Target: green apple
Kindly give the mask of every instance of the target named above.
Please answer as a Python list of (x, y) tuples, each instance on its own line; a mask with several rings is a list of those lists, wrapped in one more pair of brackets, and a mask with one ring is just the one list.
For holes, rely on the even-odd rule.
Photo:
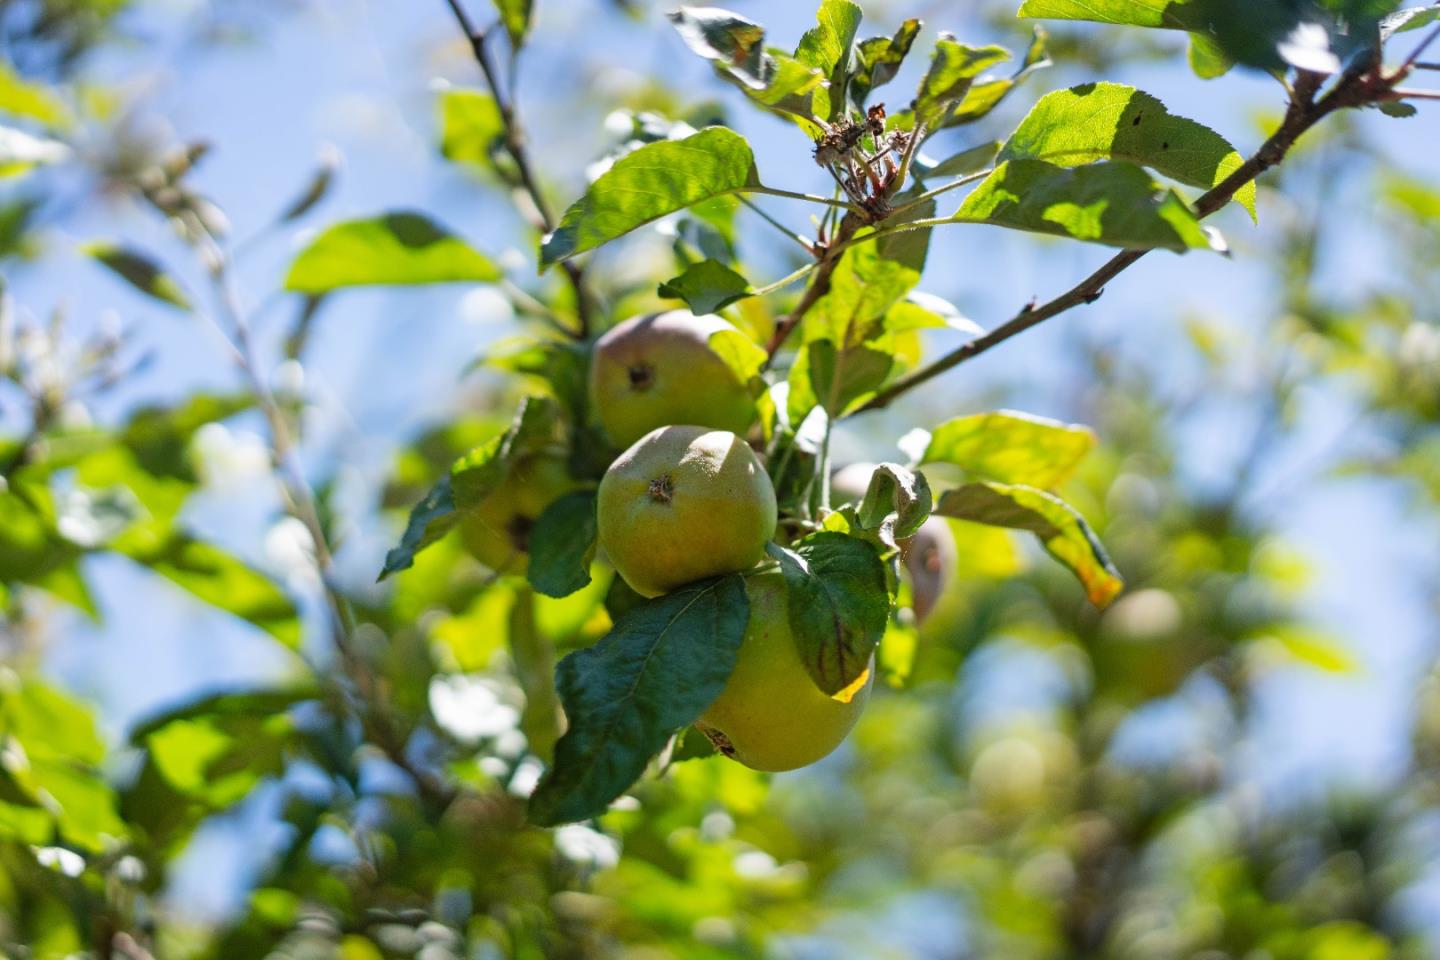
[(464, 512), (460, 524), (460, 535), (467, 550), (479, 561), (499, 573), (524, 574), (528, 566), (529, 535), (537, 518), (554, 501), (577, 486), (576, 481), (571, 477), (564, 458), (555, 453), (537, 453), (519, 460), (513, 464), (500, 484), (480, 503)]
[(617, 571), (636, 592), (651, 598), (701, 578), (750, 569), (764, 557), (766, 544), (774, 537), (778, 509), (772, 483), (751, 448), (735, 433), (695, 426), (666, 426), (649, 433), (616, 458), (600, 482), (597, 508), (598, 544)]
[(780, 571), (769, 571), (747, 577), (750, 617), (734, 671), (720, 695), (695, 724), (724, 754), (756, 770), (779, 772), (799, 768), (818, 761), (838, 747), (858, 720), (873, 686), (873, 657), (863, 684), (846, 700), (828, 695), (817, 686), (806, 669), (791, 630), (788, 609), (788, 589)]
[(757, 414), (751, 390), (711, 346), (711, 337), (723, 331), (740, 332), (724, 319), (713, 315), (696, 316), (684, 310), (629, 319), (612, 328), (597, 340), (591, 360), (589, 387), (590, 404), (606, 433), (618, 447), (627, 447), (657, 427), (683, 423), (744, 434)]

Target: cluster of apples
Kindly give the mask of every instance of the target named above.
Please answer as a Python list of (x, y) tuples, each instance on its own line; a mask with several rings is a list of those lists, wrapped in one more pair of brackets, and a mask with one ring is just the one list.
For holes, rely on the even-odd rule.
[[(628, 319), (608, 331), (593, 344), (588, 387), (592, 412), (619, 453), (600, 481), (597, 503), (598, 544), (601, 554), (636, 593), (651, 599), (707, 577), (744, 572), (751, 615), (728, 686), (695, 724), (724, 754), (750, 767), (769, 772), (806, 766), (834, 751), (850, 731), (867, 701), (873, 679), (841, 699), (822, 692), (809, 676), (791, 630), (787, 584), (778, 568), (762, 566), (777, 525), (777, 495), (764, 465), (744, 437), (756, 418), (755, 395), (711, 345), (715, 334), (736, 329), (723, 318), (678, 311)], [(462, 527), (469, 550), (488, 566), (511, 573), (524, 572), (527, 531), (548, 503), (575, 486), (560, 455), (544, 454), (523, 461)]]

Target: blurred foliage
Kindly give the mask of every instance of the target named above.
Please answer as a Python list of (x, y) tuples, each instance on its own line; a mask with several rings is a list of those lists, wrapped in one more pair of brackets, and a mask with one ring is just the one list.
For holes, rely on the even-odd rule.
[[(880, 646), (886, 676), (846, 748), (806, 773), (774, 779), (717, 756), (692, 732), (679, 737), (627, 794), (596, 820), (542, 831), (524, 811), (562, 727), (552, 678), (557, 658), (595, 643), (638, 601), (602, 562), (584, 587), (559, 599), (482, 566), (443, 528), (380, 588), (332, 584), (324, 555), (343, 526), (323, 482), (311, 499), (291, 475), (306, 399), (285, 386), (246, 381), (236, 394), (196, 394), (97, 426), (107, 392), (143, 364), (127, 334), (5, 299), (0, 306), (0, 404), (23, 414), (0, 448), (0, 955), (21, 958), (625, 958), (896, 957), (1424, 960), (1439, 951), (1433, 915), (1406, 906), (1438, 862), (1432, 812), (1440, 797), (1440, 667), (1417, 681), (1410, 749), (1388, 783), (1286, 802), (1253, 795), (1245, 767), (1258, 685), (1282, 670), (1356, 671), (1355, 653), (1307, 615), (1307, 560), (1277, 535), (1267, 499), (1303, 485), (1376, 477), (1404, 492), (1419, 523), (1435, 523), (1440, 494), (1440, 188), (1389, 165), (1346, 117), (1262, 185), (1273, 242), (1239, 253), (1266, 266), (1272, 281), (1256, 323), (1190, 318), (1191, 392), (1120, 344), (1088, 343), (1076, 362), (1071, 416), (1093, 432), (1029, 423), (997, 415), (1012, 447), (977, 443), (969, 417), (937, 427), (923, 460), (992, 481), (1061, 489), (1103, 538), (1126, 591), (1103, 611), (1031, 542), (1001, 528), (947, 518), (957, 551), (933, 614), (918, 626), (903, 603)], [(42, 675), (40, 651), (63, 606), (97, 617), (86, 568), (100, 554), (123, 558), (255, 628), (292, 657), (285, 683), (206, 696), (146, 720), (108, 743), (87, 700)], [(501, 385), (401, 448), (374, 507), (393, 526), (443, 478), (489, 491), (524, 430), (507, 415), (520, 395), (549, 392), (572, 422), (584, 422), (583, 354), (566, 338), (583, 310), (553, 274), (501, 286), (527, 339), (477, 360)], [(291, 335), (293, 361), (332, 290), (362, 282), (501, 281), (492, 261), (417, 213), (332, 226), (301, 256), (292, 287), (311, 294)], [(123, 4), (18, 0), (0, 6), (0, 39), (16, 69), (0, 76), (0, 112), (31, 131), (62, 136), (69, 117), (93, 123), (71, 81)], [(190, 529), (186, 505), (240, 456), (231, 427), (264, 418), (290, 516), (271, 518), (295, 546), (301, 571), (258, 568)], [(232, 308), (224, 214), (188, 178), (205, 151), (192, 144), (132, 152), (87, 155), (105, 189), (136, 198), (188, 242), (222, 316)], [(204, 925), (169, 910), (176, 865), (197, 831), (264, 806), (281, 819), (239, 913)], [(659, 261), (633, 273), (595, 271), (600, 300), (615, 319), (660, 307), (656, 286), (701, 259), (738, 262), (737, 204), (724, 197), (681, 214)], [(1384, 230), (1383, 273), (1360, 289), (1317, 282), (1338, 230), (1324, 191), (1340, 180), (1362, 184)], [(443, 94), (437, 145), (508, 190), (521, 180), (491, 99)], [(1232, 411), (1236, 396), (1259, 414), (1230, 482), (1202, 492), (1184, 479), (1204, 453), (1178, 440), (1186, 424)], [(723, 117), (723, 109), (659, 85), (632, 96), (618, 156)], [(1349, 398), (1355, 421), (1323, 462), (1289, 462), (1305, 392), (1331, 391)], [(1119, 46), (1056, 30), (1051, 53), (1099, 71), (1180, 50), (1132, 30)], [(143, 252), (108, 243), (89, 252), (138, 293), (189, 308), (169, 268)], [(40, 172), (0, 202), (0, 257), (47, 253), (30, 220), (48, 182)], [(735, 325), (762, 343), (776, 325), (772, 307), (756, 296), (730, 308)], [(304, 218), (330, 184), (323, 169), (281, 220)], [(520, 47), (530, 5), (501, 3), (508, 35)], [(572, 439), (575, 476), (596, 476), (582, 436)], [(795, 444), (796, 472), (815, 472), (816, 452)], [(248, 350), (242, 317), (227, 329), (238, 354)]]

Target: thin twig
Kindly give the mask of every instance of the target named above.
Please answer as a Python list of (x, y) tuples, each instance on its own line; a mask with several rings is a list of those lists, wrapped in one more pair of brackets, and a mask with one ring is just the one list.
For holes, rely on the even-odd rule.
[[(554, 231), (556, 222), (537, 180), (528, 153), (513, 101), (503, 95), (494, 63), (486, 44), (486, 33), (476, 27), (459, 0), (445, 0), (464, 34), (494, 100), (503, 125), (503, 144), (515, 165), (520, 187), (528, 197), (536, 213), (536, 227), (546, 235)], [(569, 334), (577, 339), (586, 339), (591, 332), (593, 299), (586, 283), (582, 266), (566, 260), (561, 266), (575, 293), (577, 319), (580, 330)]]
[[(1225, 206), (1239, 190), (1282, 161), (1297, 140), (1324, 117), (1338, 109), (1375, 101), (1390, 91), (1392, 82), (1374, 70), (1347, 76), (1319, 101), (1315, 97), (1323, 77), (1306, 71), (1298, 75), (1284, 120), (1262, 146), (1227, 178), (1200, 197), (1194, 205), (1197, 218), (1205, 218)], [(1099, 299), (1108, 283), (1151, 250), (1141, 249), (1121, 252), (1074, 287), (1044, 304), (1026, 306), (1007, 322), (890, 385), (850, 414), (885, 408), (899, 396), (1058, 314)]]
[(756, 213), (765, 221), (791, 240), (802, 246), (810, 255), (814, 256), (816, 251), (812, 243), (801, 235), (782, 224), (763, 209), (742, 194), (736, 194), (739, 201)]
[(892, 210), (891, 217), (900, 214), (948, 192), (988, 176), (994, 171), (990, 167), (986, 169), (965, 175), (923, 193), (904, 204)]
[(742, 192), (757, 193), (785, 198), (803, 200), (814, 203), (841, 208), (855, 213), (864, 214), (863, 209), (856, 204), (819, 195), (792, 191), (760, 185), (753, 185), (742, 188)]
[(269, 428), (271, 451), (288, 514), (304, 526), (312, 541), (317, 570), (334, 618), (332, 638), (346, 674), (354, 684), (362, 704), (355, 710), (368, 739), (381, 749), (389, 761), (408, 775), (423, 798), (443, 810), (455, 796), (450, 788), (413, 763), (406, 754), (404, 739), (392, 724), (375, 676), (353, 643), (357, 623), (349, 601), (334, 580), (333, 556), (313, 494), (298, 459), (298, 449), (285, 414), (259, 372), (259, 363), (247, 317), (240, 304), (229, 270), (230, 256), (211, 238), (205, 237), (199, 248), (208, 267), (217, 305), (226, 323), (206, 314), (233, 351)]
[(816, 275), (794, 308), (778, 322), (766, 346), (770, 362), (809, 310), (830, 289), (830, 279), (839, 261), (839, 254), (862, 223), (861, 218), (847, 214), (841, 221), (834, 238), (817, 264), (812, 265)]

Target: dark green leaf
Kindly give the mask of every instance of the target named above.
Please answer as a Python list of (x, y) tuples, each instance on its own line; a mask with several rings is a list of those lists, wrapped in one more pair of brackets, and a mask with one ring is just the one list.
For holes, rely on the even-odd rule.
[(548, 825), (596, 817), (640, 776), (646, 765), (678, 730), (691, 724), (720, 694), (732, 671), (750, 614), (743, 576), (731, 575), (694, 584), (637, 606), (621, 616), (610, 633), (592, 648), (569, 654), (557, 668), (557, 685), (568, 721), (568, 730), (556, 745), (554, 765), (542, 779), (530, 801), (530, 819)]
[(871, 543), (839, 532), (818, 532), (799, 541), (792, 550), (774, 546), (770, 552), (778, 557), (787, 586), (791, 629), (809, 673), (821, 690), (833, 696), (852, 687), (864, 678), (874, 651), (885, 631), (891, 605), (884, 565)]
[(657, 296), (683, 300), (695, 315), (711, 314), (753, 293), (753, 289), (746, 279), (723, 264), (710, 258), (688, 267), (684, 273), (661, 284), (657, 291)]
[(595, 554), (596, 538), (596, 495), (589, 491), (568, 494), (551, 503), (538, 518), (530, 534), (528, 578), (537, 591), (551, 597), (565, 597), (585, 587), (591, 581), (590, 566)]
[(1155, 182), (1142, 168), (1117, 160), (1070, 169), (1035, 160), (1014, 160), (1003, 163), (968, 196), (953, 219), (1056, 235), (1132, 249), (1164, 248), (1180, 253), (1192, 248), (1224, 249), (1220, 241), (1200, 226), (1193, 211), (1175, 192)]
[(82, 251), (95, 259), (142, 293), (183, 310), (191, 310), (192, 306), (179, 284), (152, 259), (133, 250), (108, 243), (93, 243), (82, 247)]
[[(1101, 160), (1123, 160), (1151, 168), (1182, 183), (1207, 189), (1219, 184), (1244, 163), (1243, 159), (1223, 137), (1200, 123), (1170, 114), (1161, 101), (1132, 87), (1111, 83), (1093, 83), (1047, 94), (1033, 108), (1000, 151), (999, 160), (1030, 159), (1043, 161), (1062, 167), (1075, 167)], [(1237, 192), (1234, 199), (1255, 216), (1255, 188), (1252, 182)]]
[(813, 110), (816, 117), (832, 122), (843, 116), (847, 105), (846, 91), (855, 36), (862, 18), (862, 10), (849, 0), (823, 0), (817, 12), (818, 25), (803, 36), (795, 53), (796, 60), (819, 71), (827, 79), (827, 84), (816, 88), (813, 95)]
[(921, 463), (947, 463), (959, 466), (974, 477), (1049, 489), (1053, 489), (1068, 479), (1081, 461), (1094, 447), (1096, 440), (1092, 431), (1085, 427), (1009, 411), (1000, 411), (956, 418), (942, 424), (933, 431)]
[(285, 289), (315, 295), (346, 287), (377, 285), (409, 285), (454, 282), (494, 282), (501, 278), (501, 271), (487, 258), (419, 212), (396, 212), (369, 219), (348, 221), (331, 226), (314, 239), (294, 260), (284, 282)]
[(758, 184), (753, 155), (745, 138), (725, 128), (712, 126), (680, 141), (665, 141), (648, 144), (621, 158), (592, 185), (585, 195), (567, 210), (558, 228), (543, 241), (541, 253), (542, 265), (551, 265), (601, 245), (658, 218), (700, 202)]
[(1011, 52), (999, 46), (972, 47), (959, 43), (947, 34), (942, 34), (937, 42), (929, 70), (920, 85), (913, 107), (916, 123), (932, 131), (939, 128), (953, 105), (963, 100), (977, 76), (987, 69), (1011, 58)]
[(1100, 607), (1108, 606), (1124, 585), (1099, 540), (1079, 513), (1058, 497), (1032, 487), (994, 483), (971, 483), (943, 493), (934, 511), (938, 515), (1033, 533), (1051, 555), (1074, 572), (1081, 582), (1091, 602)]
[(921, 21), (911, 18), (903, 22), (892, 37), (876, 37), (867, 39), (858, 45), (856, 53), (856, 69), (851, 79), (851, 91), (854, 102), (862, 108), (872, 91), (894, 79), (910, 50), (921, 28)]

